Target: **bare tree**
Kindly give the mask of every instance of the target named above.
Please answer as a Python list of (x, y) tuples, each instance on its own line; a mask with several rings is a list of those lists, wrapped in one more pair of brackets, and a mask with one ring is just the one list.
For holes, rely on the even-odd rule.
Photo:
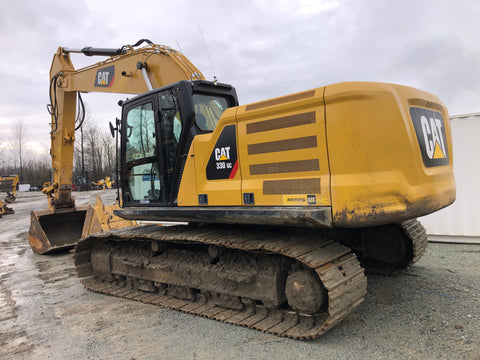
[(74, 177), (88, 180), (88, 182), (97, 181), (108, 176), (115, 171), (115, 140), (107, 133), (107, 129), (100, 126), (92, 120), (87, 111), (87, 114), (76, 136), (77, 140), (75, 147), (75, 152), (74, 156), (75, 166), (75, 170)]
[(6, 146), (7, 144), (1, 136), (0, 138), (0, 169), (4, 169), (2, 168), (6, 167), (7, 161), (7, 155)]
[(26, 136), (27, 128), (25, 124), (21, 118), (12, 124), (13, 146), (17, 153), (19, 161), (19, 165), (18, 167), (20, 171), (19, 178), (20, 176), (20, 181), (23, 181), (23, 152), (24, 146), (26, 142)]
[(103, 170), (106, 176), (110, 176), (110, 175), (116, 167), (115, 165), (116, 157), (116, 152), (115, 143), (110, 133), (103, 133), (101, 141), (102, 141), (103, 153), (104, 154), (103, 161)]
[(24, 182), (32, 184), (34, 186), (41, 186), (45, 182), (50, 180), (51, 176), (51, 166), (50, 159), (48, 154), (29, 155), (24, 162), (24, 170), (23, 172)]
[(99, 131), (95, 125), (91, 125), (90, 127), (84, 129), (85, 159), (88, 164), (90, 171), (91, 176), (93, 177), (94, 181), (98, 181), (99, 172), (100, 164), (99, 164), (101, 160), (99, 156), (99, 141), (98, 137)]

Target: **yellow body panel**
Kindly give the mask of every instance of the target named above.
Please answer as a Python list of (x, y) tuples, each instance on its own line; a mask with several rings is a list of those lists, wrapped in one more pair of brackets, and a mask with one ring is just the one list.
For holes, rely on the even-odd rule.
[[(372, 83), (353, 83), (336, 84), (328, 86), (325, 93), (328, 147), (330, 160), (333, 222), (340, 226), (356, 226), (377, 224), (400, 221), (430, 213), (452, 203), (455, 198), (455, 185), (452, 163), (452, 141), (448, 113), (445, 107), (437, 97), (419, 90), (399, 85)], [(413, 106), (437, 111), (443, 115), (449, 157), (448, 165), (426, 168), (422, 161), (422, 156), (409, 110)]]
[(195, 156), (195, 147), (193, 141), (189, 151), (184, 169), (177, 199), (178, 203), (178, 206), (194, 206), (198, 205), (198, 197), (196, 183), (195, 162), (194, 158)]
[[(182, 206), (199, 206), (198, 194), (208, 194), (208, 205), (213, 206), (233, 206), (241, 204), (241, 176), (239, 170), (233, 179), (229, 179), (208, 181), (205, 170), (211, 154), (214, 150), (216, 142), (222, 131), (225, 126), (237, 124), (235, 119), (236, 108), (232, 108), (226, 110), (221, 119), (221, 123), (218, 124), (214, 131), (210, 134), (197, 135), (192, 143), (186, 164), (178, 197), (178, 203)], [(191, 183), (195, 183), (196, 192), (192, 192)]]
[[(254, 193), (255, 205), (267, 206), (330, 205), (329, 176), (329, 170), (325, 134), (325, 125), (323, 101), (323, 95), (324, 87), (309, 91), (278, 98), (273, 101), (266, 101), (239, 107), (237, 112), (238, 130), (238, 149), (242, 179), (242, 193)], [(306, 200), (310, 194), (310, 201)]]
[[(401, 221), (430, 213), (448, 205), (455, 200), (455, 185), (452, 163), (452, 142), (448, 113), (445, 107), (437, 97), (419, 90), (403, 86), (383, 83), (350, 82), (332, 85), (282, 97), (229, 109), (224, 113), (213, 133), (195, 136), (186, 164), (178, 197), (180, 206), (199, 206), (199, 195), (208, 195), (208, 206), (238, 206), (247, 205), (277, 207), (293, 206), (328, 207), (332, 214), (332, 226), (368, 226)], [(207, 164), (225, 127), (235, 125), (238, 160), (238, 170), (232, 179), (207, 180), (206, 170)], [(436, 133), (428, 124), (416, 131), (411, 111), (425, 113), (425, 119), (434, 112), (432, 127), (437, 121), (444, 134)], [(421, 156), (426, 156), (419, 146), (424, 141), (433, 160), (443, 157), (441, 164), (428, 165)], [(245, 195), (253, 194), (254, 203), (245, 203)], [(444, 151), (439, 147), (439, 135)], [(443, 124), (439, 120), (434, 117), (443, 117)]]

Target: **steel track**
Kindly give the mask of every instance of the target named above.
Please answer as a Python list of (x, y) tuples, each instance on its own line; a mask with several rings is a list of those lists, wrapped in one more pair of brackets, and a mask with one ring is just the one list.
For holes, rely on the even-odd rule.
[(426, 230), (420, 222), (416, 219), (412, 219), (396, 224), (400, 229), (400, 230), (403, 235), (403, 239), (408, 246), (412, 249), (410, 256), (406, 261), (402, 259), (399, 263), (393, 264), (383, 264), (380, 262), (376, 262), (374, 267), (365, 266), (365, 270), (367, 274), (372, 274), (388, 276), (400, 274), (415, 263), (425, 254), (428, 243), (428, 238)]
[(427, 248), (428, 242), (428, 238), (426, 230), (420, 222), (416, 219), (412, 219), (404, 222), (400, 224), (405, 234), (411, 239), (413, 247), (413, 255), (412, 259), (408, 265), (407, 263), (407, 268), (417, 262), (425, 253)]
[[(363, 269), (349, 248), (338, 243), (317, 236), (314, 232), (289, 229), (279, 232), (273, 232), (245, 227), (246, 231), (238, 231), (238, 227), (212, 225), (201, 227), (162, 227), (151, 225), (141, 227), (122, 229), (96, 234), (80, 241), (75, 248), (75, 263), (77, 272), (84, 286), (92, 291), (161, 306), (235, 325), (243, 326), (279, 336), (297, 339), (312, 339), (318, 337), (337, 324), (360, 305), (366, 292), (367, 282)], [(252, 305), (241, 310), (228, 309), (208, 302), (203, 298), (192, 301), (177, 298), (164, 294), (148, 292), (133, 288), (120, 287), (114, 282), (98, 281), (93, 274), (90, 261), (92, 245), (97, 242), (118, 241), (133, 241), (156, 241), (213, 245), (244, 251), (280, 254), (301, 263), (316, 273), (327, 291), (328, 297), (328, 307), (324, 313), (309, 315), (298, 313), (288, 308), (270, 309), (262, 305)]]

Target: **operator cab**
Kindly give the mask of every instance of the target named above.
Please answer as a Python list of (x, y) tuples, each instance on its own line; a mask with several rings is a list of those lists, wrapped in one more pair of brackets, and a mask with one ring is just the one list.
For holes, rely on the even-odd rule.
[(239, 106), (235, 90), (232, 86), (200, 80), (201, 81), (182, 81), (142, 94), (124, 102), (122, 106), (121, 135), (121, 186), (124, 206), (176, 206), (178, 190), (184, 166), (192, 140), (196, 135), (213, 131), (224, 111), (230, 107)]

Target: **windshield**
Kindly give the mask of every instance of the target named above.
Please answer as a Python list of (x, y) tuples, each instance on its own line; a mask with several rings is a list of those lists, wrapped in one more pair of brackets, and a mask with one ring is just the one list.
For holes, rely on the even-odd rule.
[(198, 127), (202, 130), (207, 131), (213, 131), (215, 128), (220, 118), (223, 113), (228, 107), (228, 102), (226, 98), (212, 95), (194, 94), (193, 98), (195, 113), (195, 122)]

